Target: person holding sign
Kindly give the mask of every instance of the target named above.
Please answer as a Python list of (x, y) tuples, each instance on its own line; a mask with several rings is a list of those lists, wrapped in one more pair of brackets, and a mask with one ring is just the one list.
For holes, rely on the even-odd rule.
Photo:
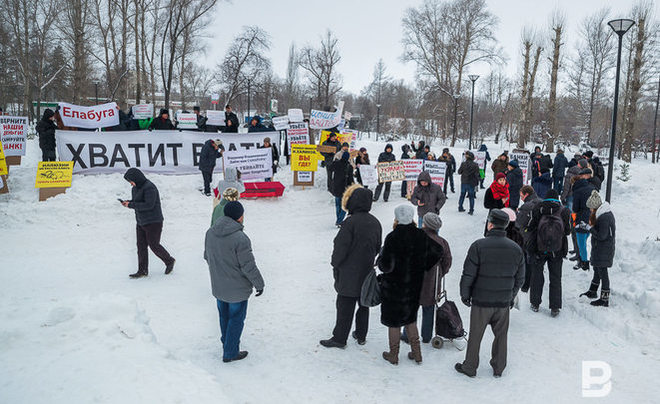
[(356, 158), (356, 178), (358, 182), (366, 188), (368, 188), (368, 186), (364, 186), (362, 179), (362, 177), (359, 169), (360, 165), (370, 165), (369, 156), (366, 148), (363, 147), (359, 149), (358, 155)]
[(54, 111), (50, 109), (46, 109), (41, 119), (37, 125), (36, 130), (39, 136), (39, 145), (42, 151), (42, 161), (56, 161), (56, 148), (55, 131), (57, 127), (55, 124), (55, 115)]
[(223, 132), (230, 133), (238, 133), (239, 120), (236, 115), (232, 110), (231, 106), (228, 103), (225, 108), (225, 127)]
[(341, 143), (337, 139), (337, 134), (336, 130), (331, 132), (327, 140), (323, 142), (322, 146), (335, 146), (335, 152), (329, 153), (321, 153), (324, 157), (324, 161), (322, 165), (324, 165), (326, 169), (327, 175), (327, 188), (329, 192), (332, 192), (332, 182), (331, 164), (335, 155), (341, 148)]
[[(277, 171), (278, 164), (279, 158), (279, 154), (276, 145), (272, 144), (271, 145), (271, 141), (270, 137), (266, 137), (263, 141), (263, 148), (271, 148), (272, 150), (272, 164), (273, 176)], [(272, 177), (264, 179), (267, 183), (272, 181)]]
[(194, 106), (193, 111), (197, 118), (197, 126), (199, 131), (206, 132), (206, 126), (207, 118), (201, 115), (201, 108), (198, 106)]
[(417, 211), (419, 219), (418, 227), (422, 228), (424, 214), (431, 212), (439, 215), (440, 210), (446, 201), (446, 197), (441, 187), (433, 182), (428, 171), (422, 171), (418, 177), (417, 185), (415, 187), (411, 199), (412, 204), (417, 206)]
[(450, 184), (451, 193), (455, 193), (453, 175), (456, 170), (456, 161), (452, 154), (449, 152), (449, 148), (444, 148), (442, 154), (439, 158), (438, 161), (447, 163), (446, 176), (446, 180), (444, 181), (443, 192), (447, 195), (447, 185)]
[(158, 190), (154, 184), (146, 178), (138, 168), (130, 168), (123, 177), (132, 185), (132, 200), (119, 200), (123, 206), (135, 210), (136, 221), (138, 260), (138, 271), (129, 277), (134, 278), (148, 277), (148, 248), (166, 264), (165, 274), (170, 274), (176, 261), (160, 243), (163, 224), (163, 218)]
[[(391, 185), (391, 181), (386, 182), (384, 183), (379, 181), (379, 183), (375, 190), (374, 201), (378, 200), (384, 184), (385, 184), (385, 191), (383, 197), (384, 202), (388, 201), (390, 194)], [(392, 162), (396, 161), (395, 155), (392, 153), (393, 149), (392, 145), (388, 143), (385, 148), (384, 152), (380, 153), (378, 160), (379, 163), (384, 162)]]
[(149, 127), (150, 130), (171, 130), (176, 129), (169, 118), (169, 111), (166, 109), (161, 109), (159, 115), (156, 119), (152, 121), (151, 125)]

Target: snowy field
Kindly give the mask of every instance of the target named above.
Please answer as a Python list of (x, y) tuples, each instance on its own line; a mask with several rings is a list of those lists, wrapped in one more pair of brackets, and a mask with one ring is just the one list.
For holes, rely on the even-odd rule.
[[(345, 350), (322, 348), (317, 341), (330, 337), (335, 315), (332, 271), (329, 262), (335, 233), (334, 199), (324, 190), (325, 170), (318, 172), (316, 188), (294, 189), (288, 167), (275, 176), (288, 187), (282, 199), (246, 200), (245, 231), (252, 240), (256, 259), (267, 284), (263, 296), (250, 299), (241, 348), (251, 352), (245, 361), (222, 364), (217, 308), (211, 292), (207, 265), (203, 259), (203, 240), (211, 217), (211, 199), (200, 194), (201, 176), (147, 176), (159, 187), (165, 219), (162, 242), (177, 260), (174, 272), (165, 277), (163, 264), (151, 253), (149, 278), (134, 280), (127, 276), (137, 269), (134, 212), (120, 206), (116, 199), (130, 197), (130, 185), (119, 175), (76, 176), (68, 193), (40, 203), (33, 187), (39, 152), (37, 142), (32, 140), (22, 166), (11, 168), (10, 195), (0, 195), (0, 226), (2, 230), (0, 280), (0, 403), (292, 403), (528, 402), (569, 403), (582, 402), (582, 360), (606, 361), (612, 368), (612, 391), (608, 397), (591, 401), (618, 403), (656, 403), (660, 394), (660, 240), (660, 167), (643, 160), (633, 162), (631, 182), (614, 181), (613, 204), (618, 229), (615, 265), (611, 270), (611, 308), (594, 308), (577, 295), (587, 289), (593, 272), (572, 271), (572, 264), (565, 260), (563, 274), (563, 309), (559, 318), (550, 318), (547, 303), (547, 281), (540, 313), (530, 311), (527, 294), (521, 294), (520, 312), (513, 309), (510, 328), (508, 365), (501, 379), (494, 379), (488, 364), (492, 335), (488, 330), (481, 349), (481, 365), (476, 380), (457, 374), (452, 367), (465, 356), (448, 344), (439, 351), (423, 343), (423, 365), (404, 359), (408, 346), (403, 344), (400, 365), (394, 367), (380, 358), (387, 345), (387, 329), (379, 323), (380, 308), (372, 309), (367, 344), (361, 347), (351, 340)], [(450, 299), (457, 301), (467, 329), (470, 314), (458, 297), (458, 284), (468, 244), (481, 236), (486, 215), (480, 191), (474, 217), (457, 211), (458, 194), (451, 194), (441, 213), (444, 224), (440, 232), (450, 243), (455, 262), (446, 280)], [(371, 212), (380, 219), (385, 235), (390, 231), (395, 206), (406, 201), (399, 197), (399, 184), (394, 185), (389, 203), (377, 202)], [(365, 140), (357, 145), (367, 147), (373, 162), (385, 144)], [(494, 159), (503, 146), (489, 145), (490, 154)], [(455, 175), (456, 189), (460, 190), (460, 177)], [(461, 148), (451, 149), (458, 160)], [(394, 144), (399, 158), (401, 142)], [(437, 153), (443, 144), (431, 145)], [(488, 168), (487, 185), (493, 180)]]

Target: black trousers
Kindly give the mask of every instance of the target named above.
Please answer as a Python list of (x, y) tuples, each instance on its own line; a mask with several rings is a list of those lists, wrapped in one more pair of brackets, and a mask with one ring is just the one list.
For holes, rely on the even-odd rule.
[[(332, 339), (337, 342), (344, 344), (346, 343), (349, 335), (353, 320), (354, 312), (356, 325), (356, 335), (359, 340), (365, 340), (368, 331), (369, 313), (369, 308), (358, 303), (360, 298), (337, 295), (336, 306), (336, 323), (333, 331), (333, 335)], [(356, 302), (359, 309), (355, 312), (355, 308)]]
[(385, 185), (385, 190), (383, 196), (383, 200), (387, 202), (389, 198), (390, 194), (391, 186), (391, 182), (387, 182), (385, 183), (379, 183), (375, 190), (374, 197), (374, 201), (377, 201), (383, 188), (383, 185)]
[(212, 171), (201, 171), (203, 177), (204, 185), (204, 192), (208, 194), (208, 193), (212, 192), (210, 190), (210, 185), (212, 181)]
[(56, 154), (55, 150), (46, 150), (42, 149), (42, 161), (56, 161)]
[(327, 189), (330, 193), (331, 192), (332, 184), (332, 175), (331, 170), (330, 163), (326, 162), (325, 165), (326, 170), (327, 174)]
[(171, 263), (174, 259), (160, 243), (160, 239), (162, 231), (163, 222), (144, 225), (136, 225), (137, 241), (138, 263), (138, 272), (148, 274), (148, 248), (167, 265)]
[(544, 267), (546, 262), (548, 264), (549, 282), (549, 303), (550, 309), (560, 309), (562, 306), (562, 288), (561, 283), (562, 273), (563, 257), (558, 255), (554, 257), (550, 255), (547, 256), (533, 257), (530, 293), (530, 303), (536, 306), (540, 305), (542, 301), (542, 296), (544, 281)]
[(532, 257), (532, 256), (527, 253), (525, 253), (525, 277), (524, 282), (521, 288), (524, 291), (528, 291), (530, 287), (531, 281), (531, 276), (533, 268), (532, 261), (531, 263)]
[(593, 267), (594, 273), (593, 280), (592, 278), (592, 283), (598, 285), (602, 282), (602, 286), (601, 290), (610, 291), (610, 284), (608, 272), (608, 267)]
[(443, 191), (446, 195), (447, 193), (447, 186), (449, 182), (450, 186), (451, 192), (455, 192), (454, 183), (453, 173), (450, 174), (447, 174), (445, 181), (444, 180)]
[(401, 197), (407, 197), (407, 181), (402, 181), (401, 190)]

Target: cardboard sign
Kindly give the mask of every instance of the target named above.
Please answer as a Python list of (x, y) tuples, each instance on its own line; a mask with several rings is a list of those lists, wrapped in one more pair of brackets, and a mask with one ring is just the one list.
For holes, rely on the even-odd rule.
[(176, 118), (177, 122), (177, 129), (197, 129), (197, 115), (193, 113), (178, 113)]
[(66, 188), (71, 187), (74, 161), (56, 161), (54, 162), (39, 162), (36, 177), (35, 188)]
[(24, 156), (26, 152), (26, 144), (28, 125), (28, 121), (27, 117), (6, 116), (0, 116), (0, 140), (4, 148), (4, 153), (6, 157), (19, 156)]
[(376, 166), (368, 165), (358, 165), (358, 168), (362, 182), (363, 186), (376, 186), (378, 183), (378, 172)]
[(65, 103), (59, 103), (60, 109), (60, 113), (64, 126), (82, 128), (95, 129), (119, 125), (119, 121), (118, 108), (115, 102), (88, 107)]
[(0, 175), (7, 175), (8, 173), (8, 168), (6, 162), (5, 155), (3, 151), (3, 145), (1, 141), (0, 142)]
[(314, 181), (315, 173), (312, 171), (294, 171), (294, 186), (314, 186)]
[(327, 145), (323, 146), (324, 145), (317, 145), (319, 146), (315, 146), (316, 150), (320, 153), (330, 153), (335, 154), (337, 151), (336, 147), (331, 145)]
[(337, 111), (333, 112), (321, 111), (312, 109), (310, 115), (310, 120), (309, 125), (311, 129), (329, 129), (338, 126), (341, 121), (341, 117), (344, 103), (342, 100), (337, 107)]
[(382, 162), (377, 164), (379, 182), (385, 182), (400, 181), (405, 180), (405, 168), (402, 161), (395, 161), (393, 162)]
[(288, 116), (279, 116), (277, 117), (273, 117), (272, 119), (272, 123), (276, 130), (283, 130), (288, 128), (289, 119)]
[[(355, 149), (355, 146), (357, 138), (357, 134), (350, 131), (346, 131), (342, 133), (336, 133), (337, 139), (341, 144), (345, 143), (349, 143), (349, 149)], [(322, 145), (330, 136), (332, 132), (328, 131), (321, 131), (321, 135), (319, 143)]]
[(526, 151), (513, 151), (509, 153), (509, 157), (510, 161), (513, 160), (517, 160), (520, 168), (523, 173), (523, 184), (527, 184), (530, 179), (529, 173), (530, 163), (530, 154)]
[(302, 109), (289, 109), (287, 114), (289, 118), (289, 121), (293, 123), (303, 122), (304, 120), (304, 115)]
[(9, 189), (7, 183), (7, 177), (3, 175), (0, 175), (0, 194), (4, 194), (9, 193)]
[(210, 110), (206, 110), (206, 116), (207, 120), (206, 123), (207, 125), (216, 126), (224, 126), (225, 124), (225, 115), (224, 111)]
[(426, 160), (424, 163), (424, 171), (426, 171), (430, 174), (432, 182), (443, 188), (445, 180), (446, 174), (447, 164), (444, 162)]
[(405, 172), (405, 181), (411, 181), (416, 182), (420, 173), (423, 171), (424, 164), (424, 160), (416, 159), (406, 159), (400, 161), (404, 164)]
[(300, 144), (296, 145), (292, 145), (291, 166), (291, 171), (317, 171), (318, 166), (317, 161), (316, 146), (312, 145), (307, 145)]
[(235, 167), (240, 171), (242, 180), (258, 180), (260, 181), (273, 176), (272, 148), (262, 148), (253, 150), (239, 151), (228, 151), (224, 152), (223, 157), (225, 167)]
[(139, 119), (137, 120), (146, 119), (151, 119), (154, 115), (154, 104), (138, 104), (131, 107), (132, 108), (133, 119)]
[(292, 123), (288, 125), (287, 133), (288, 149), (291, 150), (291, 146), (295, 144), (309, 144), (309, 130), (306, 123), (301, 122), (299, 123)]

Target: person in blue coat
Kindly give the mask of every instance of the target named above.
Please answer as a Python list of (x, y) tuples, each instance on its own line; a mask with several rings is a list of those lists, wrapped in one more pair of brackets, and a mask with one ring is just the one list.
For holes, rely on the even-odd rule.
[(541, 169), (540, 175), (532, 178), (532, 186), (539, 197), (539, 198), (544, 199), (547, 192), (551, 188), (552, 184), (552, 180), (549, 169), (545, 167)]
[(558, 149), (554, 161), (552, 174), (553, 182), (553, 188), (561, 195), (563, 188), (565, 173), (568, 166), (568, 161), (564, 154), (563, 149)]
[(204, 193), (207, 197), (211, 195), (210, 184), (212, 180), (212, 174), (215, 167), (217, 158), (221, 157), (224, 149), (221, 140), (218, 139), (214, 140), (209, 139), (205, 143), (201, 150), (199, 160), (199, 169), (202, 173), (204, 184)]

